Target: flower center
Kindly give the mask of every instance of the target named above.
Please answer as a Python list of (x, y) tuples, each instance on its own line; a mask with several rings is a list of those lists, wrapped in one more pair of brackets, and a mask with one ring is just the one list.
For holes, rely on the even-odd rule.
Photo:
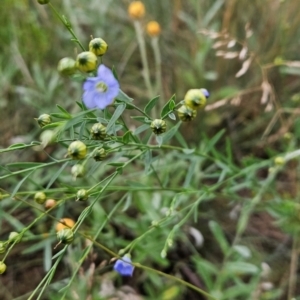
[(106, 92), (108, 88), (106, 84), (103, 82), (99, 82), (96, 84), (96, 88), (98, 92), (102, 93)]

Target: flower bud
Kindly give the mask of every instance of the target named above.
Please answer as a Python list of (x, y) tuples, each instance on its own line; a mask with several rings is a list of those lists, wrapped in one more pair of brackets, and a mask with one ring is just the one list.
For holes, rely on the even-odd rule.
[(0, 274), (2, 274), (6, 271), (6, 267), (7, 268), (5, 263), (1, 261), (0, 262)]
[(46, 199), (46, 194), (43, 192), (37, 192), (34, 196), (34, 201), (38, 203), (38, 204), (42, 204), (45, 203), (45, 202), (47, 198)]
[(99, 123), (95, 123), (92, 127), (90, 133), (91, 131), (92, 139), (98, 140), (103, 139), (106, 137), (106, 128), (103, 124)]
[(68, 148), (68, 155), (71, 159), (78, 160), (85, 158), (87, 152), (87, 148), (85, 144), (83, 142), (79, 141), (75, 141), (71, 143)]
[(48, 4), (50, 1), (51, 0), (37, 0), (38, 3), (42, 5)]
[(145, 8), (144, 4), (140, 1), (134, 1), (129, 5), (128, 9), (128, 13), (130, 17), (130, 18), (134, 19), (138, 19), (142, 18), (145, 14)]
[(60, 74), (64, 76), (69, 76), (75, 74), (77, 70), (76, 67), (76, 62), (74, 59), (67, 57), (63, 58), (58, 62), (58, 64), (57, 69)]
[(164, 120), (160, 119), (156, 119), (152, 121), (150, 126), (154, 134), (159, 135), (165, 132), (166, 130), (166, 122)]
[(72, 243), (72, 242), (74, 239), (74, 234), (71, 228), (65, 228), (57, 232), (57, 238), (59, 241), (59, 243), (68, 244)]
[(38, 123), (41, 128), (42, 128), (47, 125), (51, 123), (52, 121), (51, 116), (47, 114), (43, 114), (41, 115), (36, 119), (35, 117), (35, 119)]
[(88, 193), (85, 189), (82, 189), (78, 190), (78, 191), (76, 195), (76, 201), (86, 201), (88, 198)]
[(93, 53), (89, 51), (86, 51), (79, 54), (78, 55), (76, 61), (76, 67), (82, 72), (90, 72), (95, 70), (97, 66), (97, 56)]
[(10, 232), (9, 236), (8, 238), (9, 242), (13, 242), (18, 239), (19, 239), (18, 241), (18, 243), (21, 239), (18, 232)]
[(185, 105), (182, 105), (177, 111), (179, 119), (184, 122), (193, 120), (196, 117), (197, 111)]
[(276, 166), (281, 166), (285, 164), (285, 159), (282, 157), (279, 156), (275, 158), (274, 161)]
[(101, 56), (105, 54), (108, 48), (108, 46), (106, 42), (103, 39), (99, 38), (95, 38), (91, 40), (89, 44), (89, 51), (93, 53), (97, 56)]
[(0, 254), (4, 253), (6, 250), (6, 243), (2, 241), (0, 241)]
[(60, 220), (61, 221), (57, 223), (56, 227), (56, 231), (58, 232), (66, 228), (73, 228), (73, 227), (75, 224), (74, 220), (73, 220), (69, 218), (64, 218)]
[(56, 137), (56, 133), (52, 130), (46, 130), (42, 132), (40, 136), (40, 139), (42, 147), (44, 148), (48, 145), (53, 143), (55, 141)]
[(105, 159), (107, 154), (106, 155), (106, 150), (103, 148), (96, 148), (93, 154), (93, 159), (94, 157), (95, 161), (103, 161)]
[(56, 207), (57, 201), (53, 199), (47, 199), (45, 203), (45, 207), (47, 210), (54, 207), (55, 205)]
[(149, 36), (153, 37), (157, 36), (161, 33), (161, 29), (159, 23), (155, 21), (152, 21), (148, 22), (146, 29)]
[(204, 107), (206, 103), (206, 97), (203, 92), (199, 89), (190, 89), (186, 94), (184, 98), (185, 105), (193, 109), (199, 109)]
[(85, 173), (85, 169), (83, 165), (79, 164), (77, 164), (73, 166), (71, 170), (71, 173), (73, 176), (74, 181), (77, 177), (83, 177)]

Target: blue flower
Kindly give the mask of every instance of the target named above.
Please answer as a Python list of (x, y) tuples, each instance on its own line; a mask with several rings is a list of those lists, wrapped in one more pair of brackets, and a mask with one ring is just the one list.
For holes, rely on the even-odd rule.
[(208, 97), (209, 99), (210, 94), (207, 89), (202, 88), (201, 90), (207, 99)]
[(112, 104), (115, 98), (119, 92), (119, 83), (115, 78), (111, 70), (102, 64), (101, 64), (98, 69), (97, 73), (97, 77), (91, 77), (86, 80), (83, 85), (84, 92), (83, 97), (83, 101), (86, 107), (90, 109), (93, 108), (105, 109), (108, 105)]
[(114, 270), (116, 271), (123, 276), (132, 276), (134, 270), (134, 266), (131, 263), (130, 255), (128, 254), (124, 256), (123, 257), (123, 258), (117, 260), (114, 266)]

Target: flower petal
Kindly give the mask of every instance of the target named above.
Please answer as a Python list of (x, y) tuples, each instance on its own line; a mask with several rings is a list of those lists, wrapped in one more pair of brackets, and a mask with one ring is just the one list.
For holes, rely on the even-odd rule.
[(95, 88), (95, 85), (97, 81), (97, 78), (95, 77), (91, 78), (87, 78), (83, 85), (83, 88), (86, 92), (86, 90), (90, 90)]
[(118, 82), (114, 76), (112, 71), (108, 68), (105, 65), (101, 64), (98, 69), (97, 74), (97, 75), (100, 79), (105, 81), (108, 84), (106, 85), (110, 85), (116, 82)]
[(92, 91), (88, 91), (84, 92), (83, 97), (83, 99), (82, 99), (86, 107), (89, 109), (97, 107), (96, 103), (95, 105), (95, 99), (98, 97), (95, 97), (95, 93), (96, 94), (92, 89)]

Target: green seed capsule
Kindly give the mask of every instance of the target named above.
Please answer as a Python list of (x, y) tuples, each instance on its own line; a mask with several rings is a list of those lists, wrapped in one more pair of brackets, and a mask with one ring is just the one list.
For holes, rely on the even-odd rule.
[(57, 232), (57, 239), (58, 239), (60, 243), (67, 244), (71, 244), (74, 239), (74, 235), (73, 231), (69, 228), (65, 228)]
[(95, 123), (92, 127), (90, 133), (91, 131), (92, 139), (98, 140), (103, 139), (106, 137), (106, 128), (103, 124), (99, 123)]
[(38, 204), (42, 204), (45, 203), (45, 202), (47, 198), (45, 193), (43, 192), (37, 192), (34, 196), (34, 201), (38, 203)]
[(50, 1), (51, 0), (37, 0), (38, 3), (42, 5), (48, 4)]
[(18, 232), (10, 232), (9, 236), (8, 238), (9, 242), (13, 242), (17, 240), (19, 240), (16, 242), (20, 242), (21, 239)]
[(77, 164), (73, 166), (71, 170), (71, 174), (72, 174), (74, 179), (76, 179), (78, 177), (83, 177), (85, 174), (85, 170), (84, 166), (80, 164)]
[(107, 153), (106, 155), (106, 150), (103, 148), (98, 148), (94, 150), (93, 157), (95, 160), (96, 161), (103, 161), (106, 157)]
[(85, 189), (82, 189), (78, 190), (76, 197), (76, 201), (86, 201), (88, 198), (88, 193)]
[(76, 62), (74, 59), (67, 57), (65, 57), (60, 60), (58, 64), (57, 69), (60, 74), (64, 76), (69, 76), (75, 74), (77, 70), (76, 67)]
[(87, 148), (85, 144), (83, 142), (79, 141), (75, 141), (71, 143), (68, 148), (68, 155), (71, 159), (78, 160), (85, 158), (87, 153)]
[(86, 51), (79, 54), (78, 55), (76, 61), (76, 67), (82, 72), (90, 72), (95, 70), (97, 66), (97, 56), (93, 53), (89, 51)]
[(185, 105), (182, 105), (177, 111), (179, 119), (184, 122), (193, 120), (196, 117), (197, 111)]
[(0, 274), (2, 274), (6, 271), (6, 267), (7, 268), (5, 263), (1, 261), (0, 262)]
[(108, 46), (106, 42), (103, 39), (99, 38), (95, 38), (91, 40), (89, 44), (89, 51), (93, 53), (98, 56), (101, 56), (105, 54), (108, 48)]
[(4, 253), (6, 250), (6, 245), (8, 245), (4, 242), (0, 241), (0, 254)]
[(201, 89), (190, 89), (186, 94), (184, 98), (185, 105), (193, 109), (199, 109), (204, 107), (206, 103), (206, 97), (204, 93)]
[(42, 128), (47, 125), (50, 124), (51, 124), (52, 120), (50, 115), (46, 114), (44, 114), (40, 115), (37, 119), (35, 119), (38, 123), (41, 128)]
[(166, 130), (166, 122), (164, 120), (160, 119), (157, 119), (153, 120), (150, 126), (154, 134), (159, 135), (165, 132)]

